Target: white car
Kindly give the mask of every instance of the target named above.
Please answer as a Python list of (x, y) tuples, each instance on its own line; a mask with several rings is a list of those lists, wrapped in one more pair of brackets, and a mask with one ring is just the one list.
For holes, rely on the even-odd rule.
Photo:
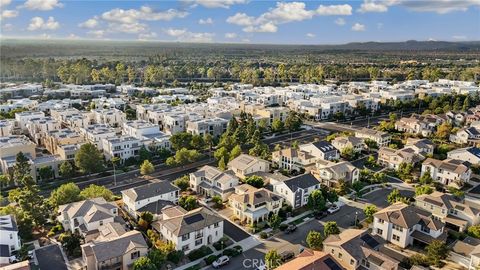
[(327, 212), (330, 214), (332, 214), (340, 210), (340, 207), (334, 204), (335, 205), (330, 206), (330, 208), (328, 208)]
[(229, 263), (229, 257), (227, 256), (222, 256), (217, 259), (217, 260), (212, 263), (212, 266), (215, 268), (219, 268), (221, 266), (225, 265)]

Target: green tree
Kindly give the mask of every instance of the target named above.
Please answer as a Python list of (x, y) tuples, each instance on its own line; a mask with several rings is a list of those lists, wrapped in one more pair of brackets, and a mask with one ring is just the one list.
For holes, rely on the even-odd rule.
[(139, 257), (133, 264), (133, 270), (154, 270), (158, 269), (154, 263), (153, 263), (149, 257)]
[(450, 124), (446, 122), (437, 127), (437, 131), (436, 131), (435, 135), (438, 139), (447, 140), (451, 132), (452, 128), (451, 124)]
[(326, 237), (333, 234), (339, 234), (340, 232), (339, 228), (338, 227), (336, 222), (334, 221), (329, 221), (324, 224), (324, 233)]
[(265, 260), (265, 264), (267, 267), (267, 269), (274, 269), (281, 265), (282, 263), (280, 255), (278, 254), (276, 250), (269, 250), (266, 254), (264, 260)]
[(47, 215), (48, 217), (48, 210), (45, 204), (44, 198), (39, 194), (40, 192), (37, 186), (33, 185), (27, 185), (22, 188), (18, 188), (10, 191), (8, 197), (9, 202), (16, 203), (19, 210), (19, 214), (25, 219), (31, 220), (32, 224), (38, 227), (45, 225), (46, 220)]
[(462, 107), (462, 111), (464, 111), (464, 112), (468, 110), (469, 108), (470, 110), (471, 105), (470, 98), (468, 95), (464, 100), (463, 106)]
[(168, 253), (161, 251), (163, 250), (157, 249), (151, 249), (147, 256), (155, 267), (155, 269), (162, 269), (160, 268), (164, 265)]
[(223, 205), (223, 201), (221, 197), (217, 195), (215, 196), (213, 196), (211, 200), (212, 200), (212, 201), (215, 205), (218, 208), (222, 206)]
[(430, 194), (434, 191), (432, 187), (428, 185), (420, 185), (422, 186), (417, 186), (415, 189), (415, 196), (419, 196), (425, 194)]
[(480, 225), (473, 225), (467, 228), (469, 229), (467, 231), (470, 236), (480, 239)]
[(375, 205), (367, 205), (364, 209), (364, 213), (368, 221), (371, 222), (373, 221), (373, 217), (374, 215), (377, 211), (377, 209)]
[(292, 132), (292, 131), (296, 131), (300, 129), (303, 122), (296, 112), (292, 111), (290, 111), (286, 119), (285, 120), (285, 128)]
[(144, 162), (146, 160), (150, 160), (152, 158), (152, 154), (151, 153), (146, 147), (142, 145), (142, 146), (139, 151), (139, 160), (140, 162)]
[(80, 235), (76, 233), (72, 234), (71, 232), (64, 232), (66, 233), (62, 233), (59, 237), (59, 240), (67, 254), (67, 255), (72, 256), (77, 256), (81, 255), (81, 250), (80, 246), (81, 242), (82, 239)]
[(387, 196), (387, 201), (391, 204), (393, 204), (397, 202), (402, 201), (402, 197), (398, 189), (393, 189), (391, 193)]
[(189, 187), (190, 186), (189, 181), (189, 175), (185, 175), (181, 177), (176, 179), (174, 182), (174, 186), (175, 185), (182, 190), (180, 191), (186, 191)]
[(233, 160), (234, 159), (242, 154), (242, 150), (241, 146), (237, 144), (232, 150), (230, 154), (229, 161)]
[(82, 145), (78, 151), (75, 156), (75, 165), (81, 170), (85, 173), (89, 174), (94, 173), (100, 171), (103, 167), (103, 162), (102, 164), (103, 157), (100, 151), (96, 148), (94, 144), (88, 143)]
[(197, 197), (189, 195), (191, 196), (183, 196), (179, 198), (178, 204), (182, 207), (188, 211), (198, 208), (198, 203), (196, 198)]
[(307, 204), (310, 209), (316, 212), (319, 211), (323, 211), (326, 207), (326, 202), (324, 197), (323, 196), (321, 191), (319, 190), (315, 190), (309, 195), (308, 199), (308, 203)]
[(40, 168), (38, 174), (39, 172), (40, 179), (44, 181), (53, 178), (54, 174), (54, 173), (53, 169), (49, 166), (45, 166)]
[(426, 255), (428, 259), (429, 262), (438, 267), (442, 266), (441, 260), (444, 260), (447, 256), (449, 251), (447, 246), (445, 242), (438, 240), (433, 240), (425, 249), (427, 254)]
[(154, 165), (148, 160), (144, 160), (140, 167), (140, 173), (143, 175), (147, 175), (153, 173), (155, 170)]
[(16, 156), (16, 161), (14, 166), (13, 167), (13, 178), (15, 183), (22, 185), (30, 185), (33, 183), (33, 179), (31, 175), (31, 165), (29, 164), (29, 160), (22, 152), (18, 152)]
[(198, 160), (201, 156), (201, 154), (196, 150), (189, 150), (186, 148), (182, 148), (176, 152), (174, 157), (167, 159), (167, 165), (171, 166), (172, 165), (178, 165), (182, 166), (189, 163), (192, 163)]
[(341, 152), (341, 156), (347, 160), (353, 160), (355, 157), (355, 153), (353, 148), (351, 147), (345, 147)]
[(73, 176), (74, 170), (73, 166), (72, 166), (71, 162), (67, 161), (64, 161), (60, 166), (59, 170), (59, 174), (63, 177), (69, 177)]
[(48, 201), (55, 207), (66, 204), (79, 201), (83, 199), (80, 195), (80, 189), (76, 184), (72, 183), (66, 183), (68, 184), (64, 184), (52, 191)]
[(271, 127), (272, 131), (277, 133), (278, 132), (282, 132), (284, 129), (284, 124), (280, 119), (276, 119), (272, 121)]
[(189, 149), (190, 149), (193, 136), (192, 134), (185, 132), (181, 132), (175, 134), (170, 137), (170, 141), (173, 149), (175, 150), (179, 150), (184, 148)]
[(256, 175), (252, 175), (245, 178), (245, 183), (246, 183), (257, 188), (262, 188), (264, 185), (264, 181), (262, 177)]
[(316, 250), (322, 250), (323, 237), (321, 233), (316, 231), (310, 231), (307, 236), (306, 241), (307, 244), (309, 248)]
[(107, 201), (113, 201), (114, 197), (114, 195), (112, 191), (103, 186), (100, 186), (92, 184), (80, 192), (80, 196), (84, 199), (91, 199), (95, 198), (102, 197)]
[(270, 227), (271, 228), (275, 230), (276, 229), (280, 226), (282, 220), (281, 219), (279, 216), (279, 215), (274, 214), (270, 216), (268, 220), (268, 224)]

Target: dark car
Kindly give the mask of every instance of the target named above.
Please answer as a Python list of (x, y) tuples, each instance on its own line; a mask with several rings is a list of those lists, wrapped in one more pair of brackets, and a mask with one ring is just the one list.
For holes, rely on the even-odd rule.
[(281, 257), (282, 262), (285, 262), (294, 258), (295, 256), (294, 252), (290, 251), (285, 251), (280, 254), (280, 259)]
[(329, 214), (325, 211), (322, 211), (315, 213), (315, 217), (318, 221), (319, 220), (327, 216)]
[(293, 224), (289, 225), (285, 230), (285, 233), (288, 234), (294, 232), (297, 228), (297, 226)]

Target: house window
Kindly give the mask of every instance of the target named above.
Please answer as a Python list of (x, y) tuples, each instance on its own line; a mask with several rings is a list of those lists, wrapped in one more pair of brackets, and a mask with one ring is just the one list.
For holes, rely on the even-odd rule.
[(403, 228), (397, 225), (393, 224), (392, 227), (394, 229), (398, 231), (403, 232)]
[(182, 251), (184, 251), (184, 252), (188, 250), (189, 250), (189, 245), (186, 245), (182, 247)]
[(214, 228), (218, 228), (219, 226), (219, 222), (218, 222), (214, 224)]
[(103, 225), (103, 221), (99, 221), (99, 225), (102, 226)]
[(11, 240), (12, 238), (13, 240), (13, 235), (12, 234), (9, 235)]
[(377, 234), (382, 235), (383, 234), (383, 230), (382, 229), (378, 229), (377, 227)]
[(140, 257), (140, 251), (134, 251), (136, 252), (132, 252), (131, 255), (131, 259), (134, 260)]
[(384, 220), (382, 219), (378, 219), (378, 222), (381, 224), (385, 223), (384, 222)]
[(202, 240), (204, 239), (199, 239), (195, 241), (195, 246), (201, 245), (202, 244)]
[(352, 258), (350, 261), (350, 265), (354, 265), (354, 260)]
[(189, 233), (182, 235), (182, 241), (185, 241), (189, 239), (190, 237), (189, 238)]
[(392, 236), (393, 240), (398, 241), (400, 241), (400, 237), (397, 235), (393, 234), (393, 238)]
[(331, 254), (334, 254), (335, 252), (333, 248), (331, 251)]

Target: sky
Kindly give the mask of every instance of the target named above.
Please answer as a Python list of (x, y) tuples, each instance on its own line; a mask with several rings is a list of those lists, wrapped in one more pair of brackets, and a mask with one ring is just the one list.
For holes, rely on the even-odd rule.
[(148, 1), (117, 1), (105, 0), (101, 1), (79, 0), (0, 0), (0, 37), (6, 38), (71, 39), (126, 40), (239, 43), (302, 44), (341, 44), (351, 42), (375, 41), (379, 42), (417, 40), (467, 41), (480, 40), (480, 0), (411, 0), (297, 1), (212, 0)]

